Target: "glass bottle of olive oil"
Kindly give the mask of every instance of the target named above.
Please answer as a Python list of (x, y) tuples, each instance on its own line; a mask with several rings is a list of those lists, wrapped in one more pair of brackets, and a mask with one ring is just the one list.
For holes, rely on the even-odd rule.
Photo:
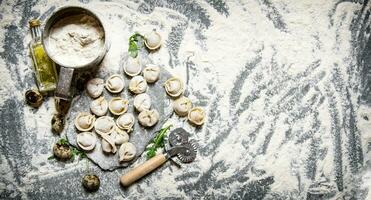
[(53, 91), (56, 89), (58, 77), (57, 79), (57, 73), (55, 63), (49, 58), (44, 49), (43, 45), (41, 41), (41, 32), (40, 27), (41, 21), (34, 19), (29, 21), (31, 31), (32, 39), (29, 45), (30, 50), (33, 61), (34, 67), (34, 71), (36, 78), (37, 84), (40, 92), (44, 93)]

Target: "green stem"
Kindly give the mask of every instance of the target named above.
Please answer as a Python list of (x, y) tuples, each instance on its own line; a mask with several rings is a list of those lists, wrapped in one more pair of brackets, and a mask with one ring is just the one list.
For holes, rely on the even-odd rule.
[(173, 125), (170, 125), (166, 127), (161, 129), (160, 130), (156, 136), (154, 138), (151, 143), (153, 144), (152, 146), (147, 149), (147, 159), (149, 159), (155, 156), (157, 149), (163, 147), (164, 145), (164, 139), (167, 132), (170, 128)]

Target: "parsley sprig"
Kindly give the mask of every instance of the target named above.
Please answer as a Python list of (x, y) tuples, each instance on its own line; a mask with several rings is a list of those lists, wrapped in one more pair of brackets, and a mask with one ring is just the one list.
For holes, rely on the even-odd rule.
[(67, 139), (66, 138), (62, 138), (56, 143), (60, 145), (65, 145), (69, 146), (70, 145)]
[(76, 156), (78, 156), (80, 160), (87, 157), (85, 153), (85, 152), (82, 151), (74, 147), (70, 146), (71, 149), (72, 147), (72, 155), (71, 159), (74, 160)]
[(143, 44), (144, 36), (138, 33), (134, 33), (129, 39), (129, 46), (128, 50), (129, 54), (131, 57), (136, 58), (138, 54), (139, 49), (143, 46)]
[(169, 125), (165, 127), (164, 127), (158, 131), (158, 133), (151, 141), (146, 150), (147, 150), (147, 159), (149, 159), (155, 156), (156, 154), (157, 149), (165, 147), (164, 146), (164, 140), (167, 132), (170, 128), (173, 125)]

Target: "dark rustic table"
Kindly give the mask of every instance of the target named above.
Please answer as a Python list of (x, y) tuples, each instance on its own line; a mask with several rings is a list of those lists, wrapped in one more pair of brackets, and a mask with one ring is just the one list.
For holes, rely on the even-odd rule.
[[(130, 1), (108, 0), (97, 1), (83, 0), (78, 1), (36, 0), (0, 0), (0, 199), (215, 199), (371, 199), (370, 131), (371, 123), (370, 67), (371, 63), (370, 16), (371, 2), (364, 0), (293, 1), (249, 0), (232, 1), (214, 0), (134, 0)], [(50, 120), (54, 111), (53, 97), (48, 97), (39, 109), (34, 109), (24, 104), (24, 92), (35, 86), (28, 46), (31, 37), (28, 28), (28, 21), (33, 18), (44, 20), (59, 7), (72, 4), (86, 6), (100, 13), (105, 19), (112, 38), (111, 48), (102, 64), (102, 68), (118, 68), (120, 59), (127, 49), (127, 39), (134, 32), (155, 28), (164, 36), (164, 44), (160, 50), (152, 55), (153, 60), (169, 71), (182, 77), (187, 84), (188, 94), (194, 104), (205, 108), (207, 112), (207, 123), (201, 128), (197, 129), (189, 125), (184, 119), (173, 116), (169, 121), (190, 131), (199, 144), (197, 159), (192, 163), (178, 168), (169, 162), (156, 171), (129, 188), (121, 188), (117, 180), (128, 168), (105, 172), (87, 159), (64, 162), (47, 159), (51, 154), (51, 147), (61, 137), (53, 134), (50, 129)], [(87, 193), (81, 185), (81, 177), (88, 172), (97, 173), (101, 179), (101, 187), (96, 193)], [(134, 165), (144, 162), (143, 156)]]

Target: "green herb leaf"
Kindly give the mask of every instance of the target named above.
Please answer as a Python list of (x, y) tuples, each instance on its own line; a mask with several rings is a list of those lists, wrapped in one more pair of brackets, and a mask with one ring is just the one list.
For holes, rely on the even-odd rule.
[(52, 156), (48, 157), (48, 161), (49, 160), (55, 159), (54, 155), (50, 155)]
[(144, 36), (138, 33), (134, 33), (133, 35), (129, 37), (129, 46), (128, 51), (130, 56), (134, 58), (136, 58), (138, 54), (139, 49), (143, 46), (143, 42)]
[(134, 58), (136, 58), (138, 54), (138, 48), (135, 42), (130, 42), (128, 51), (130, 56)]
[(156, 155), (156, 151), (153, 149), (149, 151), (147, 151), (147, 157), (148, 159), (154, 157)]
[(86, 158), (87, 157), (85, 153), (83, 153), (80, 155), (80, 159)]
[(72, 150), (71, 148), (72, 154), (72, 159), (73, 159), (77, 156), (80, 158), (78, 159), (82, 159), (86, 157), (86, 156), (85, 152), (81, 151), (80, 150), (76, 148), (71, 146)]
[(156, 154), (157, 149), (165, 147), (164, 146), (164, 139), (168, 130), (169, 130), (172, 125), (170, 125), (168, 126), (163, 128), (158, 131), (158, 134), (151, 140), (150, 145), (151, 146), (146, 149), (147, 151), (147, 159), (149, 159), (155, 156)]
[(63, 138), (61, 138), (57, 143), (57, 144), (62, 145), (69, 145), (69, 143), (67, 139)]

